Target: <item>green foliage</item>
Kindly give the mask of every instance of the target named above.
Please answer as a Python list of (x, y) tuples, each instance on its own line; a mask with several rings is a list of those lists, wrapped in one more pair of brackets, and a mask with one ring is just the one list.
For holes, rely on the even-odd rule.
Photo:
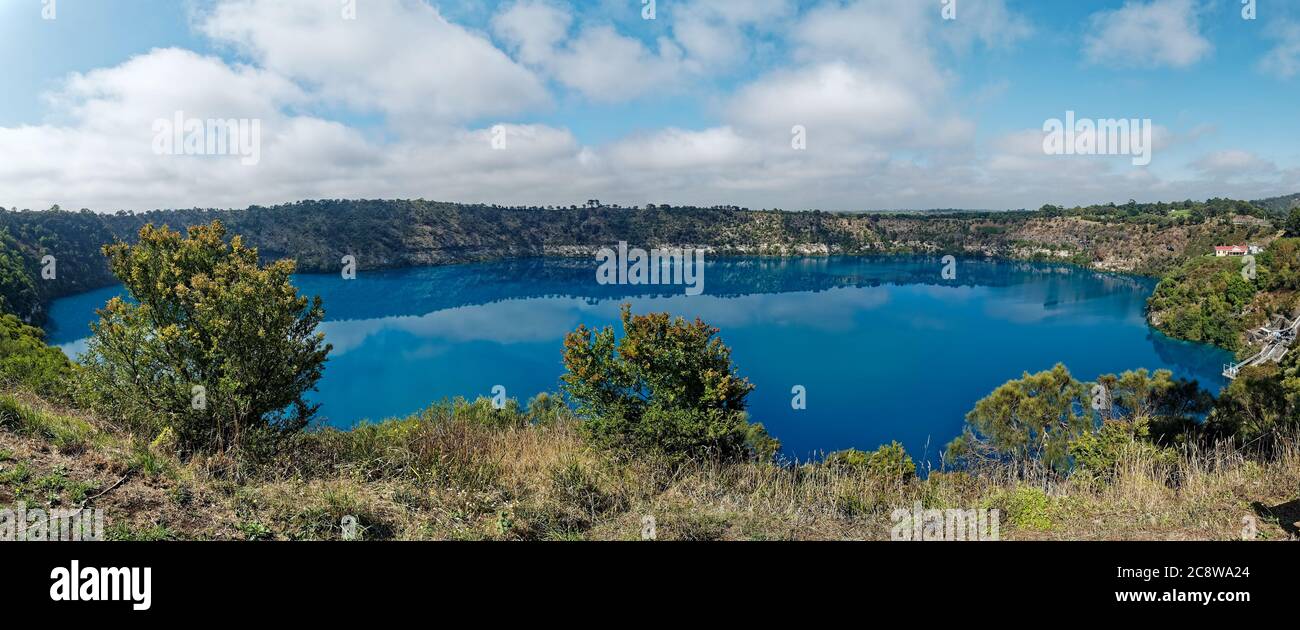
[(1257, 287), (1242, 276), (1243, 261), (1238, 258), (1197, 257), (1190, 260), (1163, 278), (1148, 301), (1147, 307), (1158, 329), (1174, 338), (1215, 344), (1228, 349), (1236, 349), (1239, 345), (1239, 337), (1245, 327), (1240, 314), (1256, 293)]
[(0, 395), (0, 426), (16, 433), (42, 439), (51, 443), (58, 451), (66, 453), (77, 453), (84, 450), (99, 438), (99, 432), (88, 422), (81, 418), (44, 411), (27, 405), (10, 395)]
[(61, 350), (47, 346), (44, 342), (44, 333), (39, 329), (23, 324), (15, 315), (0, 314), (0, 386), (16, 385), (46, 396), (61, 397), (68, 392), (73, 372), (72, 364)]
[(1266, 291), (1291, 291), (1300, 290), (1300, 238), (1284, 238), (1275, 240), (1258, 259), (1257, 271), (1260, 284)]
[(1118, 375), (1104, 375), (1098, 378), (1097, 384), (1105, 388), (1105, 400), (1100, 414), (1102, 421), (1113, 420), (1122, 421), (1132, 425), (1141, 425), (1141, 437), (1157, 444), (1170, 445), (1184, 440), (1189, 429), (1196, 426), (1200, 418), (1210, 411), (1214, 403), (1213, 396), (1199, 387), (1197, 382), (1174, 378), (1171, 371), (1162, 369), (1152, 373), (1145, 369), (1138, 369)]
[(1041, 489), (1023, 486), (1018, 486), (1015, 490), (1005, 495), (1002, 500), (1010, 523), (1018, 528), (1041, 531), (1050, 530), (1053, 526), (1053, 513), (1055, 509), (1055, 502)]
[(1285, 224), (1286, 237), (1300, 237), (1300, 207), (1291, 209)]
[(839, 470), (860, 471), (873, 478), (893, 483), (904, 483), (916, 477), (916, 466), (901, 444), (895, 441), (870, 453), (855, 449), (851, 449), (830, 453), (825, 460), (826, 465)]
[(0, 313), (6, 312), (16, 314), (25, 320), (40, 320), (36, 316), (41, 310), (40, 304), (41, 300), (36, 282), (35, 268), (6, 228), (0, 226)]
[(183, 451), (220, 450), (266, 445), (276, 437), (305, 427), (317, 409), (303, 398), (319, 378), (330, 347), (315, 330), (324, 316), (319, 299), (300, 297), (290, 280), (295, 264), (284, 260), (259, 268), (257, 250), (245, 247), (238, 235), (226, 243), (224, 226), (218, 222), (190, 228), (188, 238), (166, 228), (142, 227), (137, 245), (121, 243), (103, 248), (112, 269), (130, 293), (131, 301), (114, 298), (100, 312), (85, 359), (85, 397), (96, 409), (150, 435), (171, 427)]
[(1288, 434), (1300, 425), (1300, 387), (1295, 375), (1294, 350), (1282, 367), (1271, 365), (1244, 368), (1221, 394), (1209, 421), (1211, 429), (1218, 435), (1232, 436), (1239, 444), (1248, 444), (1267, 449), (1275, 445), (1278, 438)]
[(125, 521), (121, 520), (109, 525), (105, 532), (106, 539), (110, 541), (151, 542), (174, 540), (178, 539), (177, 533), (164, 524), (153, 524), (135, 528)]
[(237, 529), (243, 533), (246, 540), (253, 541), (268, 540), (272, 540), (274, 537), (273, 533), (268, 526), (258, 521), (246, 521), (238, 524)]
[(1009, 381), (978, 402), (973, 410), (966, 415), (967, 427), (962, 435), (949, 444), (947, 459), (955, 463), (973, 463), (979, 460), (1040, 461), (1056, 469), (1067, 469), (1069, 464), (1068, 442), (1093, 428), (1093, 417), (1084, 411), (1090, 408), (1085, 386), (1073, 378), (1065, 365), (1058, 364), (1051, 370), (1032, 375), (1025, 373), (1021, 379)]
[[(1214, 399), (1193, 381), (1174, 379), (1170, 370), (1135, 370), (1101, 376), (1096, 383), (1082, 383), (1074, 379), (1062, 364), (1048, 371), (1008, 382), (977, 403), (967, 417), (967, 426), (962, 435), (950, 443), (944, 460), (954, 465), (972, 465), (982, 461), (1041, 462), (1060, 472), (1080, 468), (1096, 474), (1108, 473), (1125, 453), (1145, 453), (1162, 460), (1170, 456), (1161, 446), (1179, 441), (1189, 426), (1197, 426), (1197, 419), (1210, 410)], [(1150, 430), (1153, 423), (1161, 428), (1154, 433)]]
[(1078, 471), (1091, 474), (1100, 479), (1112, 479), (1121, 463), (1128, 459), (1137, 459), (1171, 466), (1177, 461), (1177, 452), (1172, 449), (1159, 447), (1151, 443), (1148, 424), (1145, 420), (1130, 422), (1114, 420), (1105, 420), (1097, 431), (1082, 434), (1070, 442), (1070, 452)]
[(747, 423), (746, 398), (754, 387), (746, 379), (737, 376), (731, 363), (729, 349), (716, 336), (717, 330), (696, 319), (692, 324), (664, 313), (634, 316), (626, 304), (622, 309), (623, 337), (616, 340), (612, 327), (594, 331), (582, 326), (565, 338), (563, 388), (586, 421), (582, 425), (588, 439), (601, 446), (662, 455), (671, 459), (690, 457), (729, 459), (752, 456), (771, 457), (779, 446), (760, 426)]

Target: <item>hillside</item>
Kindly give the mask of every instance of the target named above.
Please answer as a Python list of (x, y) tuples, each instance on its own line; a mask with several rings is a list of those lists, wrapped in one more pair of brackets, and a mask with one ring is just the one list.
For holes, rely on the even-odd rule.
[[(1046, 206), (1038, 211), (864, 214), (684, 207), (506, 207), (409, 200), (307, 201), (269, 208), (256, 206), (240, 210), (181, 210), (108, 214), (62, 211), (0, 211), (0, 297), (27, 322), (42, 324), (49, 300), (114, 283), (100, 252), (101, 246), (119, 240), (131, 242), (145, 223), (190, 226), (219, 219), (260, 251), (263, 259), (293, 258), (303, 272), (336, 272), (344, 255), (355, 255), (360, 270), (460, 263), (514, 257), (590, 255), (594, 250), (622, 241), (644, 246), (669, 245), (704, 247), (719, 255), (841, 255), (918, 252), (1067, 261), (1103, 270), (1158, 275), (1220, 243), (1267, 238), (1282, 215), (1245, 202), (1215, 199), (1204, 202), (1110, 205), (1068, 209)], [(42, 279), (40, 261), (47, 253), (57, 260), (56, 278)]]
[(1287, 213), (1292, 209), (1300, 207), (1300, 193), (1260, 200), (1251, 203), (1260, 207), (1276, 213)]
[(923, 502), (927, 509), (998, 509), (1001, 540), (1239, 540), (1244, 517), (1256, 518), (1259, 540), (1283, 540), (1300, 536), (1300, 512), (1293, 493), (1300, 482), (1300, 452), (1293, 441), (1275, 457), (1261, 461), (1230, 447), (1209, 450), (1187, 449), (1172, 464), (1134, 455), (1106, 483), (1082, 474), (1063, 479), (1040, 473), (1019, 477), (1010, 470), (929, 474), (928, 479), (884, 480), (867, 471), (820, 464), (789, 467), (770, 462), (702, 463), (674, 469), (649, 458), (615, 458), (584, 444), (571, 415), (541, 403), (494, 412), (487, 400), (436, 405), (412, 417), (346, 431), (329, 430), (302, 434), (278, 461), (237, 478), (232, 460), (218, 456), (183, 461), (83, 411), (60, 408), (35, 398), (0, 394), (0, 506), (22, 501), (48, 509), (86, 507), (103, 509), (109, 540), (338, 540), (344, 517), (356, 518), (360, 540), (639, 540), (651, 516), (658, 540), (889, 540), (894, 510)]

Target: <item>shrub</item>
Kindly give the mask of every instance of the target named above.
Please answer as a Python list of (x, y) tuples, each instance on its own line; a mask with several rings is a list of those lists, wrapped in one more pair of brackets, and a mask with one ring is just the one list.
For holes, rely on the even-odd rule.
[(916, 466), (901, 444), (896, 441), (882, 446), (875, 451), (870, 453), (854, 449), (839, 451), (827, 455), (825, 462), (826, 465), (838, 470), (863, 472), (872, 478), (892, 483), (903, 483), (915, 478)]
[(1019, 486), (1013, 491), (1004, 495), (1002, 501), (1011, 524), (1019, 528), (1042, 531), (1050, 530), (1053, 526), (1052, 514), (1055, 506), (1052, 498), (1040, 489), (1031, 487)]
[(1094, 475), (1101, 479), (1112, 479), (1121, 462), (1127, 459), (1140, 459), (1157, 464), (1172, 465), (1177, 461), (1177, 453), (1171, 449), (1158, 447), (1150, 442), (1148, 423), (1141, 420), (1133, 422), (1106, 420), (1097, 431), (1085, 433), (1070, 442), (1070, 452), (1078, 471)]
[(747, 422), (746, 399), (754, 386), (736, 374), (730, 359), (730, 350), (716, 336), (718, 331), (699, 320), (690, 323), (663, 313), (633, 316), (628, 305), (622, 307), (623, 338), (616, 340), (612, 327), (594, 331), (582, 326), (565, 338), (563, 389), (576, 404), (585, 436), (598, 446), (659, 455), (674, 461), (692, 457), (726, 460), (748, 457), (771, 457), (780, 445), (760, 426)]
[(1253, 366), (1242, 369), (1237, 378), (1223, 390), (1209, 419), (1210, 429), (1220, 435), (1232, 436), (1239, 445), (1249, 444), (1265, 450), (1273, 448), (1280, 437), (1291, 434), (1300, 424), (1300, 412), (1296, 405), (1295, 357), (1289, 355), (1281, 368), (1275, 365)]
[(152, 435), (170, 426), (182, 451), (226, 451), (248, 444), (272, 442), (277, 436), (304, 428), (317, 409), (303, 398), (319, 379), (329, 348), (316, 328), (324, 316), (319, 299), (300, 297), (290, 281), (295, 263), (285, 260), (259, 268), (257, 250), (245, 247), (237, 235), (226, 244), (224, 227), (216, 221), (209, 225), (191, 227), (187, 238), (172, 230), (147, 225), (140, 230), (138, 245), (117, 244), (104, 247), (111, 269), (129, 291), (132, 301), (114, 298), (100, 312), (85, 360), (87, 376), (83, 393), (94, 407)]

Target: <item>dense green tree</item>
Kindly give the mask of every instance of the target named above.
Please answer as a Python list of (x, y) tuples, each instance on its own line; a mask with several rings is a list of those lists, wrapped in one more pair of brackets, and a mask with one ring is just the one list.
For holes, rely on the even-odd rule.
[(584, 418), (583, 431), (597, 445), (657, 454), (676, 459), (687, 457), (726, 459), (751, 456), (770, 457), (779, 445), (758, 425), (747, 422), (746, 399), (754, 385), (737, 375), (731, 363), (730, 350), (716, 335), (718, 330), (699, 320), (688, 322), (665, 313), (633, 315), (628, 304), (622, 307), (623, 336), (617, 339), (611, 327), (596, 331), (580, 326), (565, 338), (563, 388)]
[(1176, 338), (1215, 344), (1228, 349), (1239, 348), (1239, 338), (1245, 326), (1241, 313), (1257, 292), (1257, 286), (1242, 275), (1243, 263), (1240, 258), (1213, 258), (1201, 257), (1192, 259), (1164, 277), (1157, 286), (1147, 306), (1158, 329)]
[(1299, 207), (1291, 209), (1285, 224), (1286, 237), (1300, 237), (1300, 206)]
[(946, 460), (956, 463), (974, 463), (981, 460), (994, 460), (1020, 462), (1039, 461), (1056, 469), (1065, 470), (1069, 466), (1068, 445), (1070, 440), (1093, 428), (1095, 423), (1086, 386), (1073, 378), (1065, 365), (1058, 364), (1053, 369), (1032, 375), (1025, 372), (1022, 378), (1008, 382), (977, 403), (966, 416), (967, 426), (962, 435), (949, 444)]
[(1294, 379), (1294, 359), (1290, 359), (1284, 366), (1270, 365), (1243, 368), (1229, 386), (1222, 391), (1208, 423), (1214, 435), (1232, 437), (1239, 444), (1267, 449), (1275, 445), (1278, 438), (1292, 434), (1300, 425), (1300, 409), (1296, 405), (1300, 392), (1296, 388), (1297, 383)]
[(300, 297), (290, 280), (295, 264), (284, 260), (259, 268), (257, 250), (245, 247), (238, 235), (226, 242), (224, 226), (217, 222), (190, 228), (188, 238), (165, 227), (143, 226), (136, 245), (121, 243), (103, 248), (114, 274), (123, 282), (131, 299), (114, 298), (100, 312), (85, 360), (87, 375), (85, 393), (95, 407), (130, 424), (155, 432), (170, 427), (183, 450), (228, 450), (247, 444), (266, 444), (262, 438), (304, 428), (317, 409), (303, 398), (319, 379), (329, 348), (316, 328), (323, 316), (319, 298)]
[(25, 321), (36, 320), (39, 324), (40, 298), (36, 283), (34, 266), (27, 263), (24, 253), (5, 227), (0, 227), (0, 312), (7, 312), (18, 316)]
[(1074, 379), (1065, 366), (1059, 364), (1051, 370), (1010, 381), (979, 402), (967, 416), (967, 426), (962, 435), (950, 443), (944, 460), (949, 464), (968, 465), (986, 461), (1022, 463), (1036, 460), (1062, 473), (1076, 466), (1110, 470), (1122, 453), (1142, 451), (1166, 457), (1162, 444), (1176, 442), (1209, 411), (1214, 399), (1193, 381), (1174, 379), (1171, 371), (1141, 369), (1099, 376), (1096, 383), (1084, 383)]
[(1197, 382), (1184, 379), (1175, 379), (1171, 371), (1162, 369), (1152, 373), (1144, 368), (1125, 372), (1120, 375), (1102, 375), (1096, 383), (1104, 388), (1105, 398), (1099, 414), (1104, 421), (1115, 420), (1131, 425), (1142, 424), (1141, 428), (1130, 429), (1132, 432), (1157, 444), (1170, 445), (1184, 440), (1188, 432), (1195, 430), (1203, 416), (1210, 411), (1214, 403), (1213, 395), (1201, 388)]
[(1270, 291), (1291, 291), (1300, 290), (1300, 238), (1281, 238), (1272, 242), (1265, 252), (1258, 257), (1257, 272), (1261, 287)]
[(63, 396), (69, 391), (73, 372), (71, 363), (61, 350), (47, 346), (44, 342), (44, 334), (40, 329), (26, 325), (13, 314), (0, 314), (0, 387), (19, 386), (46, 396)]

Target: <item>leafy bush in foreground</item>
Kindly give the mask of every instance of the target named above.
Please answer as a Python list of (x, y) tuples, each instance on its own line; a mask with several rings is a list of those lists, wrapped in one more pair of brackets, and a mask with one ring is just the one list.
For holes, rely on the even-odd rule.
[(222, 224), (192, 226), (186, 239), (173, 230), (147, 225), (140, 230), (138, 245), (118, 244), (103, 248), (114, 274), (121, 279), (134, 301), (113, 298), (100, 312), (85, 360), (84, 394), (94, 407), (152, 435), (171, 427), (183, 451), (226, 451), (305, 427), (317, 409), (303, 398), (319, 379), (330, 347), (315, 329), (324, 317), (319, 298), (300, 297), (289, 279), (295, 268), (293, 261), (281, 261), (259, 268), (257, 250), (245, 247), (237, 235), (227, 244)]
[(904, 483), (916, 477), (916, 466), (901, 444), (895, 441), (872, 452), (850, 449), (831, 453), (825, 457), (825, 465), (838, 470), (864, 472), (870, 477), (890, 482)]
[(563, 389), (576, 404), (578, 413), (584, 417), (583, 432), (596, 445), (662, 455), (674, 459), (689, 457), (717, 458), (724, 460), (754, 456), (771, 457), (779, 445), (761, 426), (747, 422), (746, 398), (754, 387), (748, 380), (737, 376), (730, 360), (730, 350), (715, 336), (718, 330), (698, 320), (691, 322), (662, 313), (632, 316), (629, 305), (622, 306), (623, 337), (617, 341), (612, 327), (594, 331), (582, 326), (565, 338)]

